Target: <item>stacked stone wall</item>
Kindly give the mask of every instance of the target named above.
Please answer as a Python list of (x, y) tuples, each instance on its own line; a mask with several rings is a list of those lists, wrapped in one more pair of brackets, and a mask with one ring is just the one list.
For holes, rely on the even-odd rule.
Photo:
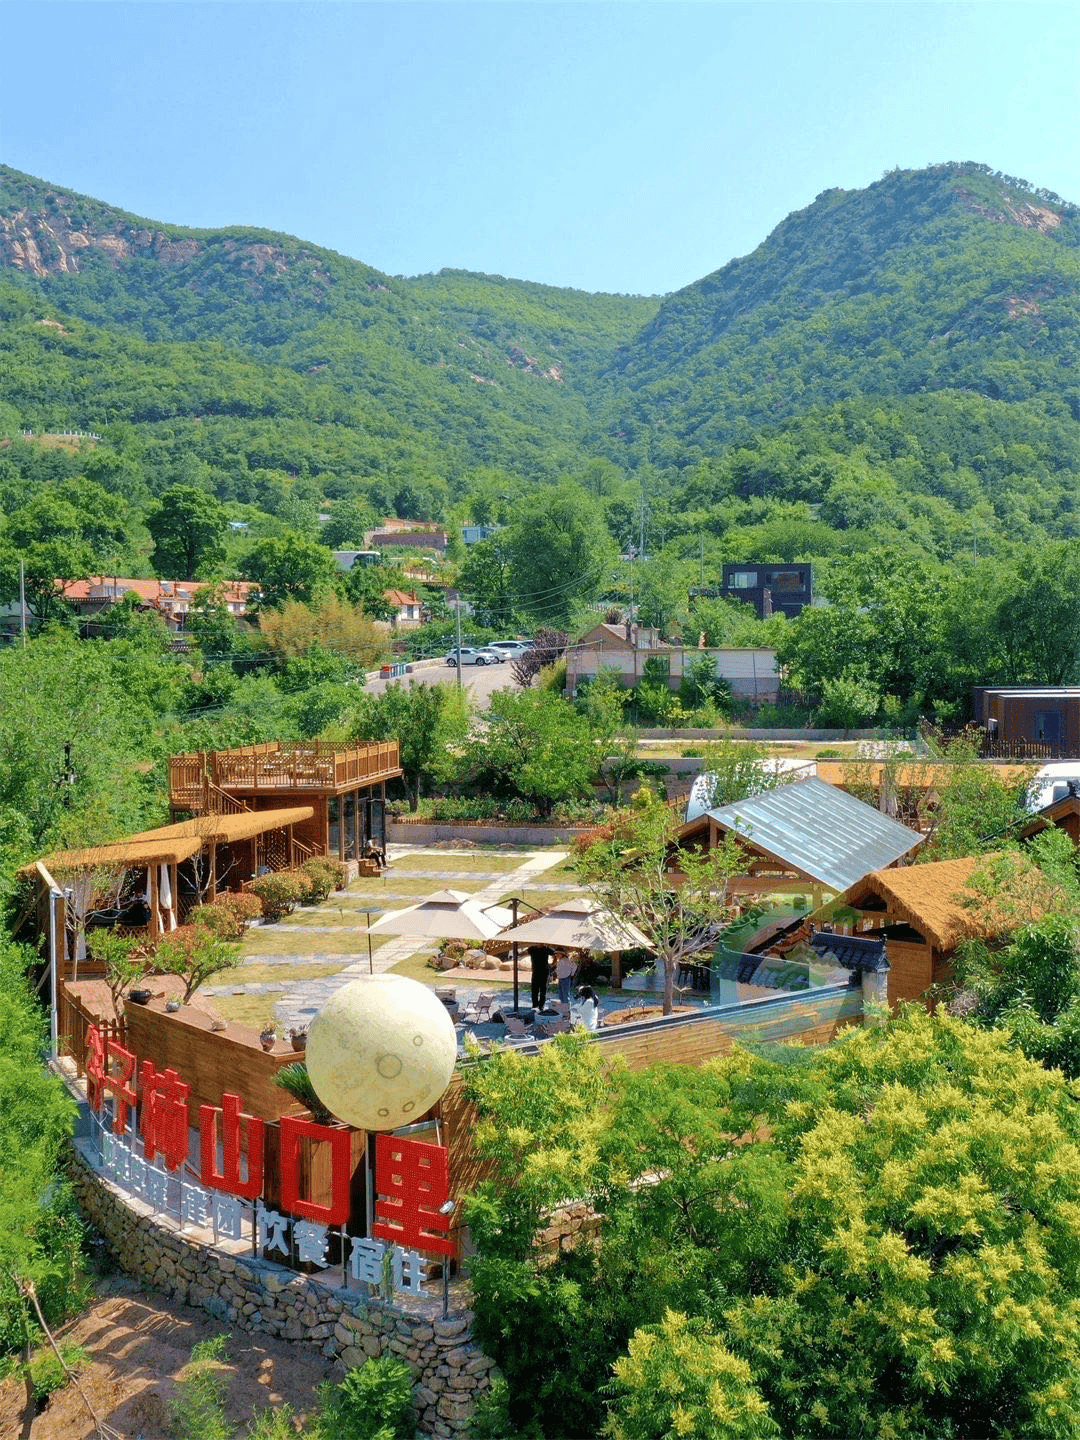
[(74, 1149), (69, 1169), (75, 1192), (84, 1214), (99, 1232), (123, 1270), (182, 1301), (201, 1308), (228, 1325), (315, 1346), (346, 1369), (356, 1368), (372, 1356), (394, 1355), (408, 1363), (415, 1379), (414, 1398), (419, 1424), (427, 1436), (452, 1437), (468, 1430), (476, 1399), (489, 1387), (495, 1363), (472, 1342), (472, 1314), (459, 1312), (443, 1320), (438, 1301), (418, 1301), (417, 1314), (340, 1289), (247, 1254), (231, 1254), (177, 1230), (175, 1223), (122, 1191), (96, 1169), (82, 1148)]

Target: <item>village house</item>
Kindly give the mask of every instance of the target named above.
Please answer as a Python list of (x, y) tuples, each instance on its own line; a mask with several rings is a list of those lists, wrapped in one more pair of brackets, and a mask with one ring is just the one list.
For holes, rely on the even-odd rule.
[(602, 670), (612, 670), (624, 686), (634, 688), (645, 675), (647, 662), (654, 661), (649, 671), (663, 670), (670, 689), (677, 690), (687, 670), (705, 654), (712, 659), (718, 677), (727, 681), (734, 696), (755, 703), (776, 702), (781, 680), (774, 650), (762, 648), (693, 648), (663, 642), (658, 630), (633, 624), (613, 624), (604, 622), (594, 626), (579, 637), (567, 650), (567, 693), (572, 696), (581, 681), (594, 678)]
[(423, 621), (424, 604), (416, 593), (390, 588), (384, 591), (384, 596), (388, 603), (395, 607), (395, 613), (391, 617), (390, 623), (395, 628), (408, 628), (420, 625)]

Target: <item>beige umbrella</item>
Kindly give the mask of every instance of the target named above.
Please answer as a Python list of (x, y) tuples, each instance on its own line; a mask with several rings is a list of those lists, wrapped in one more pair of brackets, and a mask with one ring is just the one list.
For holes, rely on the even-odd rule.
[(563, 949), (573, 949), (612, 954), (612, 977), (615, 984), (621, 983), (621, 954), (623, 950), (656, 948), (639, 929), (588, 897), (580, 897), (558, 904), (549, 911), (500, 935), (494, 942), (488, 944), (488, 950), (501, 950), (512, 941), (516, 958), (518, 945), (541, 944)]
[(368, 934), (390, 934), (473, 941), (480, 943), (491, 939), (509, 926), (513, 918), (511, 910), (493, 907), (485, 909), (467, 893), (450, 890), (444, 890), (433, 894), (420, 903), (384, 914), (366, 929)]
[(549, 911), (499, 936), (500, 946), (510, 941), (519, 944), (542, 944), (558, 948), (586, 950), (602, 953), (638, 949), (655, 949), (647, 937), (635, 926), (588, 897), (579, 897), (556, 905)]

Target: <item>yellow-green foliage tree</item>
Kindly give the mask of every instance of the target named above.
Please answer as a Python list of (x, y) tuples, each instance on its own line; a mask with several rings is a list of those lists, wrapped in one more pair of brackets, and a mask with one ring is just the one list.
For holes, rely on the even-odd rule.
[(260, 631), (268, 646), (284, 658), (302, 657), (316, 646), (329, 653), (342, 656), (361, 666), (373, 665), (382, 653), (383, 641), (373, 622), (357, 607), (330, 593), (317, 604), (313, 605), (287, 599), (279, 610), (264, 610), (260, 617)]
[[(857, 1029), (822, 1051), (778, 1048), (770, 1057), (738, 1052), (701, 1067), (659, 1066), (634, 1073), (604, 1068), (596, 1042), (570, 1036), (531, 1058), (503, 1053), (476, 1067), (467, 1083), (484, 1119), (477, 1144), (492, 1173), (468, 1211), (479, 1251), (473, 1270), (477, 1336), (507, 1376), (511, 1433), (607, 1434), (627, 1440), (771, 1433), (797, 1440), (895, 1436), (913, 1440), (1080, 1436), (1080, 1120), (1067, 1081), (1021, 1055), (1005, 1036), (912, 1008), (883, 1030)], [(534, 1243), (551, 1207), (571, 1198), (594, 1205), (600, 1233), (551, 1260)], [(679, 1357), (696, 1337), (697, 1368), (684, 1372)]]

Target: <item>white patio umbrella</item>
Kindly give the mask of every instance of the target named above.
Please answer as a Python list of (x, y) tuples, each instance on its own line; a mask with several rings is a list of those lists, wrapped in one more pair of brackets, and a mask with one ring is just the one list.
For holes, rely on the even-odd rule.
[(450, 890), (444, 890), (433, 894), (420, 903), (386, 913), (367, 928), (367, 934), (390, 934), (482, 942), (492, 939), (511, 924), (513, 916), (511, 910), (498, 907), (485, 908), (467, 893)]

